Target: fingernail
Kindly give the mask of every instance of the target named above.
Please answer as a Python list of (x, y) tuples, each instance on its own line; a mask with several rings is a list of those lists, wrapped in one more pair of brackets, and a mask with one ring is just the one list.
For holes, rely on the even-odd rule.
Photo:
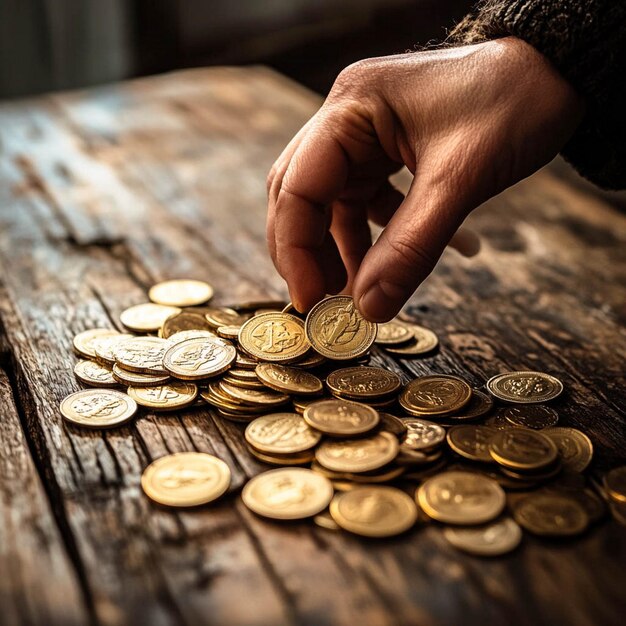
[(402, 305), (406, 299), (405, 290), (397, 285), (384, 281), (375, 283), (360, 298), (357, 306), (362, 315), (371, 321), (378, 322), (385, 322), (392, 318)]

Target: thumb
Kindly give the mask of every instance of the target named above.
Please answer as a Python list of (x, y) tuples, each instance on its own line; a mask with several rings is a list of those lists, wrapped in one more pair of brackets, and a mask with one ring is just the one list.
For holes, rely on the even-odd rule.
[(376, 242), (367, 253), (360, 267), (354, 282), (353, 295), (359, 311), (369, 320), (379, 322), (387, 321), (397, 314), (419, 285), (431, 272), (446, 246), (464, 219), (467, 212), (459, 199), (460, 194), (450, 182), (416, 184), (416, 178), (404, 200)]

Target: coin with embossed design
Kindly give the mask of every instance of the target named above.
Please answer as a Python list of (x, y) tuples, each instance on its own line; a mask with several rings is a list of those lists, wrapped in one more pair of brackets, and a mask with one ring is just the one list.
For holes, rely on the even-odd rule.
[(473, 389), (470, 401), (459, 411), (446, 416), (448, 420), (459, 421), (469, 421), (474, 420), (487, 414), (493, 409), (494, 401), (491, 396), (477, 389)]
[(169, 317), (180, 312), (181, 308), (152, 303), (143, 303), (128, 308), (120, 314), (120, 320), (124, 327), (132, 331), (149, 333), (158, 331)]
[(445, 440), (446, 432), (444, 428), (438, 424), (417, 418), (409, 418), (402, 420), (407, 430), (403, 444), (413, 450), (426, 450), (437, 447)]
[(500, 514), (505, 506), (506, 498), (505, 493), (496, 481), (476, 473), (460, 471), (447, 471), (427, 479), (419, 488), (417, 494), (418, 502), (427, 515), (439, 521), (451, 524), (469, 525), (482, 524), (492, 520)]
[(581, 431), (573, 428), (565, 427), (555, 427), (553, 428), (547, 428), (541, 432), (550, 438), (556, 445), (564, 468), (576, 472), (583, 472), (589, 465), (593, 456), (593, 445), (588, 436)]
[(418, 417), (428, 415), (432, 416), (449, 414), (458, 411), (468, 403), (472, 395), (472, 389), (466, 382), (456, 377), (447, 375), (431, 375), (417, 378), (406, 385), (399, 397), (400, 404), (407, 413)]
[(413, 337), (405, 344), (398, 346), (385, 346), (386, 351), (402, 358), (409, 358), (428, 354), (437, 348), (439, 341), (437, 335), (431, 330), (418, 325), (405, 323), (407, 327), (411, 330)]
[(335, 399), (317, 401), (310, 404), (304, 410), (304, 419), (311, 427), (328, 434), (339, 436), (352, 436), (366, 433), (377, 426), (380, 418), (376, 410), (366, 405), (350, 401)]
[(214, 292), (212, 287), (207, 283), (203, 281), (187, 279), (175, 279), (158, 283), (151, 287), (148, 294), (151, 301), (158, 304), (179, 307), (188, 307), (203, 304), (209, 301), (212, 297)]
[(258, 450), (273, 454), (290, 454), (312, 449), (321, 440), (321, 433), (310, 428), (299, 414), (293, 413), (274, 413), (257, 418), (249, 424), (245, 431), (245, 439), (252, 446)]
[(480, 556), (499, 556), (512, 551), (520, 544), (522, 537), (522, 531), (519, 525), (511, 518), (505, 517), (482, 526), (472, 527), (446, 527), (443, 532), (445, 539), (456, 548), (473, 555)]
[(162, 336), (172, 343), (179, 343), (186, 340), (191, 339), (203, 338), (204, 339), (212, 339), (214, 340), (219, 339), (216, 334), (209, 330), (188, 329), (186, 330), (180, 330), (170, 335), (166, 333), (162, 333)]
[(389, 395), (398, 391), (402, 385), (402, 381), (399, 375), (392, 371), (377, 367), (361, 366), (337, 369), (327, 376), (326, 384), (332, 393), (343, 398), (358, 400), (367, 400)]
[(189, 406), (194, 403), (198, 394), (198, 390), (195, 384), (191, 383), (178, 381), (159, 386), (141, 387), (129, 387), (127, 391), (128, 395), (132, 398), (140, 405), (151, 409), (155, 411), (167, 411), (180, 409)]
[(79, 381), (87, 385), (101, 387), (112, 387), (118, 384), (113, 375), (110, 367), (101, 364), (90, 360), (79, 360), (74, 367), (74, 374)]
[(230, 344), (208, 338), (195, 338), (183, 341), (170, 347), (164, 355), (163, 364), (166, 370), (175, 377), (185, 380), (198, 380), (215, 376), (224, 372), (229, 368), (236, 358), (236, 349)]
[(190, 507), (206, 504), (219, 498), (230, 487), (231, 473), (228, 465), (221, 460), (209, 454), (197, 452), (183, 452), (169, 455), (158, 459), (152, 463), (145, 469), (141, 478), (141, 483), (143, 490), (149, 498), (160, 504), (175, 507)]
[(321, 301), (313, 307), (306, 317), (305, 328), (308, 339), (315, 350), (325, 357), (336, 360), (347, 360), (356, 358), (366, 353), (375, 341), (377, 330), (377, 325), (363, 318), (354, 305), (352, 297), (348, 296), (331, 296)]
[(241, 495), (244, 504), (254, 512), (265, 517), (276, 519), (289, 520), (311, 517), (326, 509), (333, 496), (333, 488), (331, 482), (323, 476), (305, 468), (283, 468), (267, 471), (252, 478), (245, 486)]
[(119, 383), (126, 386), (138, 386), (143, 387), (163, 385), (170, 380), (169, 374), (148, 374), (135, 372), (122, 368), (117, 363), (113, 365), (112, 372), (113, 378)]
[(223, 380), (218, 383), (220, 390), (234, 401), (244, 404), (261, 405), (269, 409), (285, 404), (289, 401), (289, 396), (267, 389), (251, 389), (234, 385)]
[(489, 444), (491, 439), (498, 431), (487, 426), (473, 425), (463, 425), (455, 426), (448, 430), (446, 437), (449, 445), (457, 454), (474, 461), (487, 462), (492, 463), (494, 460), (490, 452)]
[(520, 403), (540, 403), (552, 400), (560, 395), (563, 390), (563, 384), (555, 377), (545, 373), (534, 371), (519, 371), (501, 374), (493, 377), (487, 381), (487, 387), (490, 393), (499, 399), (507, 402)]
[(515, 470), (537, 470), (549, 466), (557, 459), (558, 453), (557, 446), (551, 438), (539, 432), (524, 428), (513, 428), (499, 431), (489, 440), (489, 447), (490, 453), (494, 460), (503, 466)]
[(513, 425), (539, 430), (555, 426), (558, 422), (559, 418), (558, 413), (552, 408), (540, 405), (529, 404), (524, 406), (514, 406), (506, 407), (503, 411), (504, 417)]
[(71, 394), (61, 401), (60, 410), (65, 419), (75, 424), (92, 428), (107, 428), (120, 425), (130, 420), (135, 414), (137, 410), (137, 403), (124, 393), (108, 389), (88, 389)]
[(124, 333), (117, 333), (109, 335), (103, 335), (96, 338), (90, 343), (95, 353), (96, 360), (103, 364), (112, 366), (115, 362), (115, 349), (121, 342), (135, 337), (135, 335)]
[(405, 343), (415, 337), (409, 327), (402, 322), (396, 320), (392, 320), (378, 325), (377, 334), (375, 341), (376, 344), (386, 346), (390, 345), (392, 346)]
[(167, 340), (154, 337), (136, 337), (119, 342), (114, 348), (115, 360), (124, 369), (141, 373), (167, 374), (168, 373), (163, 364), (164, 355), (171, 345)]
[(353, 533), (369, 537), (388, 537), (403, 533), (414, 525), (417, 519), (417, 508), (412, 498), (404, 492), (394, 487), (382, 486), (366, 486), (353, 489), (339, 494), (330, 502), (330, 513), (334, 521), (342, 528)]
[(582, 533), (587, 527), (589, 523), (589, 518), (581, 504), (573, 499), (553, 493), (534, 493), (523, 498), (516, 503), (513, 509), (513, 515), (518, 524), (533, 534), (544, 536), (570, 536)]
[(216, 336), (206, 319), (204, 314), (205, 308), (191, 308), (189, 309), (184, 309), (178, 313), (170, 316), (164, 322), (160, 330), (160, 336), (164, 338), (170, 338), (177, 333), (188, 331), (202, 332), (204, 336)]
[(227, 326), (231, 325), (238, 326), (242, 325), (249, 317), (249, 315), (242, 314), (231, 308), (226, 307), (216, 308), (209, 307), (205, 311), (205, 317), (210, 326), (214, 329), (216, 329), (221, 326)]
[(121, 334), (116, 330), (105, 328), (97, 328), (80, 332), (73, 338), (73, 347), (75, 351), (82, 356), (92, 359), (96, 358), (95, 347), (94, 343), (98, 338), (107, 337), (114, 337)]
[(293, 315), (276, 312), (271, 312), (255, 316), (243, 324), (239, 333), (239, 342), (241, 346), (248, 354), (263, 361), (276, 362), (289, 362), (297, 360), (309, 350), (310, 344), (305, 334), (303, 321)]
[(313, 395), (318, 394), (323, 390), (323, 385), (318, 377), (308, 372), (303, 371), (295, 367), (291, 367), (272, 363), (259, 363), (254, 370), (258, 377), (264, 384), (273, 389), (282, 393), (304, 395), (312, 394)]
[(316, 450), (316, 460), (324, 467), (333, 471), (342, 472), (360, 473), (377, 469), (393, 461), (399, 452), (399, 445), (396, 437), (386, 432), (380, 432), (375, 435), (364, 438), (345, 440), (327, 440), (321, 443)]

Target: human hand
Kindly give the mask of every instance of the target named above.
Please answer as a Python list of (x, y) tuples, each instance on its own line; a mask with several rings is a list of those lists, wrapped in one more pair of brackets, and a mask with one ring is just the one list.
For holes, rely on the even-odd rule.
[[(378, 323), (392, 318), (429, 273), (468, 213), (482, 202), (535, 171), (558, 153), (581, 120), (584, 105), (577, 94), (540, 53), (524, 42), (512, 37), (470, 46), (368, 59), (343, 69), (323, 106), (292, 140), (275, 163), (269, 175), (267, 237), (273, 261), (289, 288), (292, 301), (299, 311), (306, 311), (327, 293), (351, 292), (362, 315)], [(388, 177), (405, 165), (415, 175), (406, 198), (390, 184)], [(368, 220), (385, 227), (373, 246)]]

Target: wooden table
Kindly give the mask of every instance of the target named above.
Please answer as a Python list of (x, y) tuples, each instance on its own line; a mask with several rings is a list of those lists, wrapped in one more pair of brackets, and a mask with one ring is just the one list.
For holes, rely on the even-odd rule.
[[(306, 523), (276, 524), (257, 517), (243, 506), (237, 492), (248, 478), (266, 468), (245, 452), (240, 425), (220, 420), (205, 408), (158, 416), (146, 412), (129, 426), (100, 433), (65, 425), (57, 408), (62, 397), (80, 388), (73, 376), (72, 336), (96, 326), (119, 326), (118, 315), (126, 306), (146, 300), (147, 287), (158, 280), (183, 276), (210, 280), (221, 302), (287, 295), (270, 262), (264, 245), (265, 175), (277, 153), (319, 104), (319, 98), (264, 68), (194, 70), (81, 92), (6, 103), (0, 107), (0, 234), (2, 349), (0, 382), (0, 621), (4, 624), (241, 624), (444, 625), (491, 624), (602, 625), (623, 623), (625, 604), (626, 531), (610, 519), (575, 541), (549, 542), (525, 536), (523, 547), (511, 555), (486, 561), (463, 555), (447, 545), (436, 525), (421, 525), (408, 535), (385, 541), (367, 541)], [(582, 192), (546, 169), (480, 208), (469, 221), (485, 240), (481, 255), (469, 261), (449, 252), (412, 302), (409, 311), (439, 334), (443, 349), (434, 357), (396, 363), (380, 353), (373, 360), (409, 377), (430, 372), (455, 372), (477, 386), (504, 369), (535, 368), (557, 374), (568, 391), (558, 407), (562, 424), (583, 428), (595, 442), (597, 473), (625, 461), (624, 381), (623, 300), (625, 217), (595, 195)], [(157, 508), (140, 492), (140, 473), (153, 458), (185, 449), (211, 452), (226, 460), (234, 474), (231, 495), (198, 511), (168, 511)]]

